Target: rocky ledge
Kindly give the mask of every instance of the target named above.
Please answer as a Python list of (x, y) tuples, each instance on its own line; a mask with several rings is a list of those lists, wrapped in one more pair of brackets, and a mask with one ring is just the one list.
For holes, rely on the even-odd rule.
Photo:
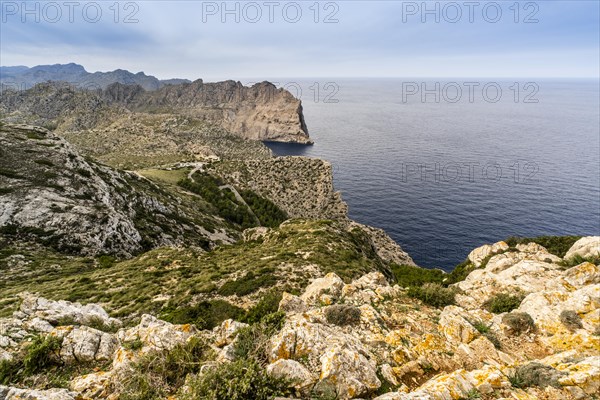
[[(300, 294), (284, 293), (278, 313), (267, 315), (253, 325), (227, 320), (212, 330), (201, 331), (189, 324), (175, 325), (145, 314), (135, 326), (120, 328), (121, 321), (109, 317), (98, 305), (48, 301), (25, 293), (20, 309), (10, 318), (0, 319), (0, 358), (6, 371), (7, 365), (30, 367), (33, 347), (39, 349), (39, 342), (48, 343), (45, 360), (55, 359), (70, 365), (97, 363), (89, 373), (71, 377), (64, 388), (51, 388), (43, 384), (44, 370), (36, 370), (38, 386), (33, 389), (0, 386), (0, 397), (11, 400), (23, 398), (45, 400), (148, 398), (266, 399), (281, 395), (290, 398), (408, 400), (495, 399), (595, 399), (600, 394), (600, 267), (578, 257), (597, 259), (600, 255), (600, 237), (579, 239), (561, 259), (535, 243), (522, 244), (509, 253), (507, 244), (502, 242), (477, 249), (469, 257), (482, 265), (450, 289), (458, 291), (455, 303), (438, 309), (407, 296), (406, 288), (390, 285), (383, 275), (375, 271), (346, 284), (334, 272), (315, 280)], [(518, 292), (520, 298), (509, 310), (485, 306)]]

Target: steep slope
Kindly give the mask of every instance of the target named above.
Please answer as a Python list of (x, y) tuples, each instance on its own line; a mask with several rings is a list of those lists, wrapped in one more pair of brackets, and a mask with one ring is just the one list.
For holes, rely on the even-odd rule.
[(155, 247), (169, 245), (186, 245), (207, 248), (217, 240), (232, 241), (236, 236), (235, 231), (214, 214), (211, 207), (201, 200), (190, 196), (182, 196), (168, 192), (135, 174), (117, 171), (82, 157), (64, 140), (44, 129), (24, 126), (9, 125), (0, 127), (0, 228), (2, 233), (11, 237), (40, 241), (63, 251), (93, 255), (102, 253), (127, 256)]

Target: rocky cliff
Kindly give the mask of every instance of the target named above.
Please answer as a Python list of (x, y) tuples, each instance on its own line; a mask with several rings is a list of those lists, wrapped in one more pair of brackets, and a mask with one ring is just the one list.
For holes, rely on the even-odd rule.
[[(147, 91), (142, 86), (114, 83), (101, 90), (94, 91), (78, 89), (64, 83), (41, 83), (26, 91), (3, 90), (0, 102), (0, 115), (9, 122), (34, 124), (48, 127), (60, 134), (89, 132), (96, 130), (111, 130), (111, 124), (120, 120), (120, 125), (127, 125), (131, 118), (147, 119), (160, 117), (164, 120), (180, 117), (191, 119), (198, 124), (213, 126), (240, 137), (253, 140), (305, 143), (311, 143), (302, 110), (301, 102), (287, 91), (265, 82), (246, 87), (239, 82), (229, 81), (214, 83), (204, 83), (201, 79), (191, 83), (165, 86), (157, 90)], [(147, 129), (154, 132), (154, 126), (146, 125)], [(178, 133), (174, 128), (171, 133)]]

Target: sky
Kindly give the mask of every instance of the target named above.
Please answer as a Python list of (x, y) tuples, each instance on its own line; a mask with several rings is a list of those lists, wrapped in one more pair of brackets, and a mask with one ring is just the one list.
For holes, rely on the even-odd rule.
[(600, 5), (599, 1), (433, 1), (242, 1), (238, 2), (186, 1), (0, 1), (0, 66), (33, 65), (76, 62), (91, 72), (124, 69), (134, 72), (144, 71), (161, 79), (180, 78), (211, 80), (290, 77), (467, 77), (598, 78), (600, 67)]

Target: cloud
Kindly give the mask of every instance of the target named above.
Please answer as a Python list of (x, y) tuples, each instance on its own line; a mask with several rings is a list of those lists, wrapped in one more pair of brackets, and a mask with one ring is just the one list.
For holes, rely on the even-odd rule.
[[(261, 2), (227, 2), (227, 11), (237, 9), (238, 14), (225, 12), (221, 2), (177, 1), (146, 1), (117, 3), (118, 15), (112, 2), (94, 2), (101, 7), (102, 17), (93, 24), (82, 12), (88, 1), (81, 2), (72, 22), (65, 15), (54, 24), (42, 19), (37, 24), (30, 14), (24, 24), (19, 13), (7, 16), (6, 3), (22, 4), (4, 1), (0, 29), (0, 56), (2, 65), (79, 62), (92, 71), (126, 68), (136, 72), (142, 70), (162, 78), (175, 77), (216, 79), (256, 77), (365, 76), (531, 76), (535, 77), (566, 76), (597, 76), (599, 67), (599, 3), (584, 1), (520, 2), (516, 24), (513, 2), (496, 2), (502, 5), (502, 17), (494, 24), (478, 9), (470, 22), (467, 10), (462, 6), (462, 16), (456, 23), (448, 22), (455, 16), (443, 8), (448, 2), (427, 2), (430, 11), (438, 3), (439, 15), (406, 9), (411, 5), (421, 7), (422, 2), (355, 1), (319, 2), (295, 2), (301, 6), (301, 18), (293, 24), (295, 6), (283, 0), (272, 11)], [(258, 23), (248, 22), (255, 17), (249, 3), (257, 4), (262, 14)], [(135, 23), (124, 23), (124, 19), (134, 11)], [(538, 19), (537, 23), (523, 23), (527, 16)], [(26, 6), (33, 10), (38, 2), (29, 1)], [(526, 8), (527, 3), (535, 4), (538, 8)], [(323, 23), (328, 18), (338, 23)], [(489, 2), (480, 2), (481, 9)]]

